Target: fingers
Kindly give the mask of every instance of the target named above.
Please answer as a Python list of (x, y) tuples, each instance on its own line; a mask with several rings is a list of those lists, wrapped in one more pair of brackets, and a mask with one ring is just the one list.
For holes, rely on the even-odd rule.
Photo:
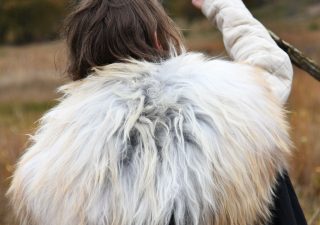
[(192, 0), (192, 3), (196, 8), (201, 9), (203, 4), (204, 0)]

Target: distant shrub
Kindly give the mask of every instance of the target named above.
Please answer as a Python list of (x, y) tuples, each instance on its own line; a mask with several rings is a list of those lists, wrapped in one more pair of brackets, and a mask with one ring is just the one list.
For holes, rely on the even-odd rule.
[(314, 31), (319, 30), (320, 26), (317, 22), (311, 22), (308, 27), (310, 31)]
[(166, 9), (169, 15), (175, 18), (184, 18), (190, 21), (197, 18), (202, 17), (202, 15), (200, 11), (193, 7), (193, 6), (191, 3), (191, 1), (179, 0), (165, 0), (163, 1), (162, 1), (164, 6)]
[[(73, 2), (74, 3), (80, 2), (82, 0), (0, 0), (0, 44), (22, 44), (37, 41), (41, 41), (54, 39), (58, 37), (60, 28), (63, 20), (68, 10), (68, 4)], [(190, 1), (182, 0), (162, 0), (164, 6), (167, 10), (170, 16), (177, 18), (183, 18), (189, 21), (201, 17), (203, 17), (200, 11), (194, 8)], [(272, 0), (245, 0), (245, 3), (249, 6), (254, 6), (262, 4), (267, 1), (274, 1)]]
[(35, 41), (49, 40), (57, 37), (59, 33), (59, 29), (66, 11), (66, 0), (3, 0), (0, 6), (0, 43), (19, 44)]

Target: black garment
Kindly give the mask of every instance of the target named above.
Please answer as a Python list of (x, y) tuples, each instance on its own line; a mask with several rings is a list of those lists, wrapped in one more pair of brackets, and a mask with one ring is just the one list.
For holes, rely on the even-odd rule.
[(304, 215), (299, 203), (291, 182), (289, 177), (286, 172), (283, 177), (279, 176), (278, 180), (278, 184), (276, 190), (275, 204), (272, 211), (273, 215), (272, 221), (271, 221), (270, 225), (307, 225), (307, 223)]

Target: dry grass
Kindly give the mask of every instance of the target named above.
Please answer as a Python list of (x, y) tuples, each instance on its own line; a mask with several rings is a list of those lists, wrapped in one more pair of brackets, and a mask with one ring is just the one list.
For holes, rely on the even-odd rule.
[(64, 76), (65, 55), (64, 44), (61, 42), (51, 42), (53, 43), (36, 44), (20, 47), (2, 47), (0, 50), (0, 101), (3, 102), (29, 101), (32, 99), (45, 101), (55, 96), (54, 89), (57, 85), (61, 84)]
[(54, 89), (63, 82), (63, 76), (61, 76), (64, 66), (64, 48), (60, 41), (51, 43), (32, 45), (21, 47), (1, 47), (0, 50), (0, 179), (0, 200), (1, 204), (0, 209), (0, 225), (10, 225), (14, 224), (4, 195), (10, 180), (9, 178), (12, 173), (14, 164), (26, 146), (27, 134), (32, 133), (36, 126), (36, 121), (46, 110), (52, 106), (53, 99), (57, 97)]
[[(40, 44), (21, 47), (0, 47), (0, 54), (0, 182), (0, 224), (13, 225), (12, 218), (5, 199), (4, 194), (8, 186), (13, 169), (14, 164), (26, 146), (27, 134), (32, 133), (36, 126), (36, 120), (48, 109), (53, 105), (56, 97), (55, 88), (64, 82), (63, 75), (65, 54), (62, 42), (51, 42), (53, 43)], [(309, 220), (320, 206), (320, 140), (319, 136), (320, 128), (320, 83), (315, 81), (302, 71), (296, 70), (294, 79), (293, 88), (288, 107), (291, 112), (292, 135), (296, 148), (291, 165), (291, 174), (297, 192), (307, 217)], [(311, 56), (315, 58), (320, 62), (320, 30), (312, 31), (307, 27), (297, 24), (285, 23), (281, 24), (272, 22), (268, 25), (283, 37), (304, 50)], [(191, 50), (204, 51), (213, 55), (224, 55), (224, 51), (219, 34), (215, 32), (207, 22), (200, 22), (190, 26), (184, 31), (187, 36), (186, 41)], [(312, 225), (320, 225), (320, 219), (316, 219)], [(285, 32), (281, 31), (286, 27)]]

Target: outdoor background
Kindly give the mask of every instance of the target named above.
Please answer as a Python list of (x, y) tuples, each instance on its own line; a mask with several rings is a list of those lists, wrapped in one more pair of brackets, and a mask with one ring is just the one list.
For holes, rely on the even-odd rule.
[[(37, 121), (45, 111), (57, 103), (55, 99), (59, 97), (56, 93), (56, 88), (63, 83), (68, 82), (65, 71), (66, 53), (63, 41), (58, 39), (63, 19), (71, 7), (70, 0), (0, 0), (0, 225), (17, 225), (13, 221), (11, 211), (4, 195), (8, 187), (15, 163), (27, 145), (27, 134), (32, 134), (37, 125)], [(290, 164), (291, 168), (290, 173), (303, 208), (310, 225), (320, 225), (320, 83), (301, 70), (295, 68), (295, 72), (292, 93), (288, 105), (290, 121), (292, 126), (291, 135), (296, 147)], [(253, 14), (257, 17), (270, 29), (320, 63), (320, 0), (249, 0), (245, 2), (252, 10)], [(213, 55), (222, 56), (226, 54), (221, 40), (221, 36), (202, 16), (198, 11), (194, 10), (189, 0), (170, 0), (163, 1), (169, 13), (175, 20), (184, 33), (186, 44), (190, 50), (201, 51)]]

